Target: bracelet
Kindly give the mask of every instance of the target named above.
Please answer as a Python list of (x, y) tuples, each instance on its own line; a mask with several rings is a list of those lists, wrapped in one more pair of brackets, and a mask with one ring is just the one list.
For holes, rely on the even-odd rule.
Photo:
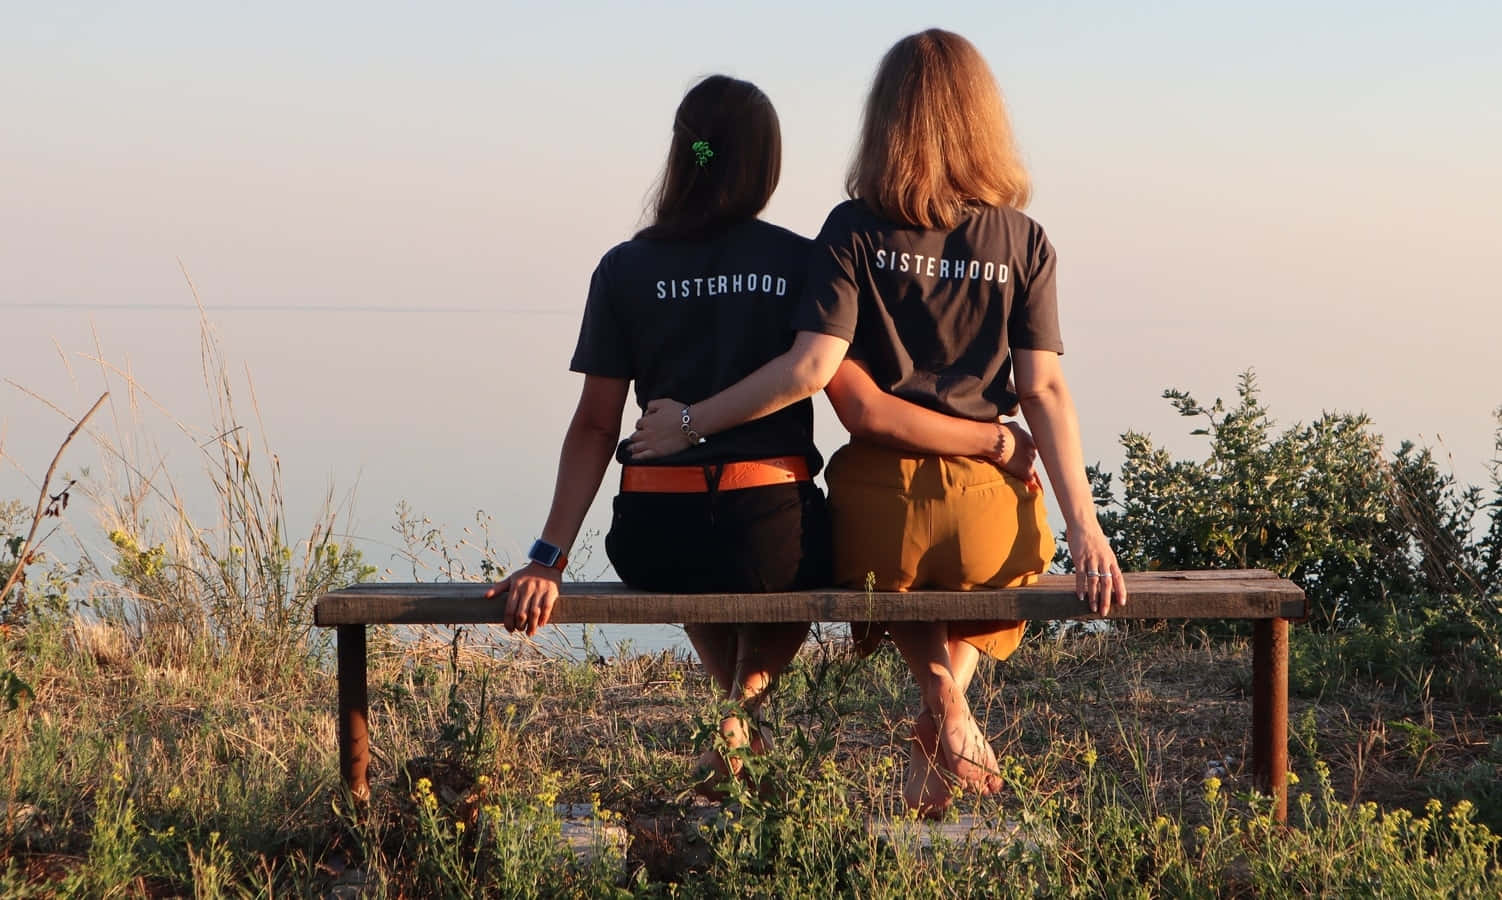
[(703, 443), (704, 439), (692, 426), (689, 407), (685, 406), (682, 410), (681, 415), (681, 430), (686, 437), (690, 440), (691, 445), (695, 445)]
[(1001, 465), (1005, 463), (1007, 458), (1007, 442), (1009, 438), (1008, 430), (1002, 419), (998, 418), (996, 422), (996, 443), (993, 452), (993, 460), (997, 465)]

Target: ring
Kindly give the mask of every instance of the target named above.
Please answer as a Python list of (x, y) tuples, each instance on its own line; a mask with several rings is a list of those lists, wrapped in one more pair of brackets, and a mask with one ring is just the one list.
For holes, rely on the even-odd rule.
[(1092, 571), (1088, 571), (1084, 573), (1087, 577), (1102, 577), (1104, 573), (1096, 572)]

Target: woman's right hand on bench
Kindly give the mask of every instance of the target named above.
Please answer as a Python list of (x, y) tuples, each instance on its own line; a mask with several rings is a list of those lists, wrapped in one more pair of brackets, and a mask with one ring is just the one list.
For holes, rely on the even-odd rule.
[(561, 574), (558, 570), (530, 562), (526, 567), (498, 582), (484, 595), (489, 600), (506, 594), (506, 604), (502, 623), (508, 631), (525, 631), (529, 637), (534, 636), (549, 620), (558, 596)]

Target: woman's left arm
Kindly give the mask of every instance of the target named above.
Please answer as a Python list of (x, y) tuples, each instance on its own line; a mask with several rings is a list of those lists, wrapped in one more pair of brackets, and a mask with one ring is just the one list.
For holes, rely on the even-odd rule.
[[(586, 375), (576, 410), (567, 429), (560, 452), (555, 488), (548, 516), (539, 537), (569, 552), (616, 451), (622, 416), (630, 382), (626, 379)], [(562, 572), (530, 562), (498, 583), (485, 596), (491, 598), (508, 595), (503, 621), (508, 630), (521, 629), (533, 635), (548, 622), (557, 598)]]

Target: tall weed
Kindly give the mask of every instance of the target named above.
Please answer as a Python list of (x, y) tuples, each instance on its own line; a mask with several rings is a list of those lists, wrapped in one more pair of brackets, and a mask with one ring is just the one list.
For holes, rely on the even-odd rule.
[[(109, 409), (115, 433), (92, 432), (104, 458), (100, 477), (87, 485), (115, 554), (106, 574), (90, 588), (89, 602), (100, 616), (137, 634), (169, 634), (177, 638), (154, 648), (182, 653), (190, 646), (206, 647), (243, 661), (247, 677), (260, 678), (312, 659), (322, 648), (322, 636), (312, 633), (310, 605), (318, 594), (374, 575), (359, 553), (338, 539), (340, 510), (334, 505), (332, 487), (312, 524), (296, 535), (288, 523), (279, 457), (270, 449), (248, 375), (243, 383), (253, 415), (248, 422), (239, 402), (240, 386), (232, 376), (212, 326), (204, 315), (199, 322), (202, 376), (211, 414), (207, 427), (193, 427), (167, 414), (129, 373), (101, 361), (101, 371), (113, 388)], [(151, 432), (162, 418), (192, 443), (203, 465), (208, 493), (214, 499), (215, 517), (206, 523), (194, 517)]]

